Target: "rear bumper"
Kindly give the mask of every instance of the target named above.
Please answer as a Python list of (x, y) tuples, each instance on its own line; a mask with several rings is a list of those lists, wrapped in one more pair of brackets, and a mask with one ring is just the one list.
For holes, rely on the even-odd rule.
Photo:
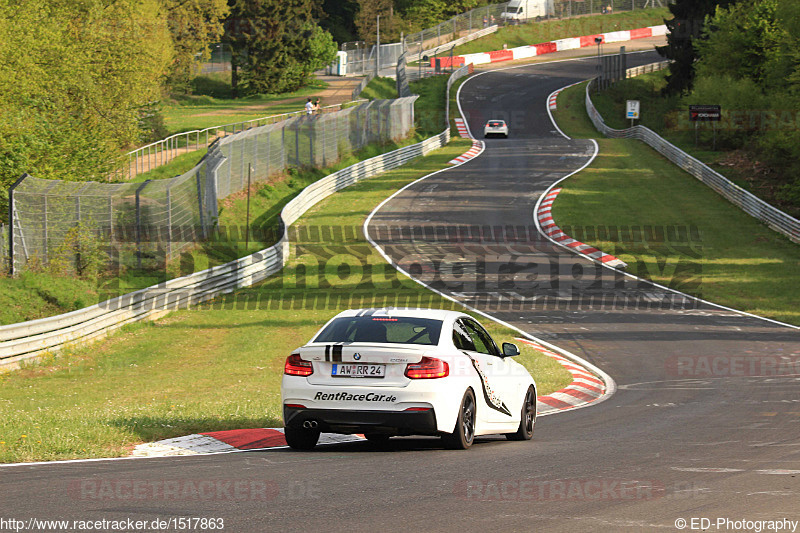
[(358, 433), (379, 433), (395, 435), (438, 435), (435, 412), (432, 408), (425, 411), (348, 410), (303, 408), (283, 406), (284, 425), (291, 427), (300, 428), (305, 421), (316, 421), (320, 430), (324, 432), (349, 434)]

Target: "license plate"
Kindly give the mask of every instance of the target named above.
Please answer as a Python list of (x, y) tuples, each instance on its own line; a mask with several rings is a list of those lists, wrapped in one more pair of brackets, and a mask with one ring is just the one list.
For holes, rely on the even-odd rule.
[(332, 377), (370, 377), (381, 378), (385, 376), (385, 365), (379, 364), (332, 364)]

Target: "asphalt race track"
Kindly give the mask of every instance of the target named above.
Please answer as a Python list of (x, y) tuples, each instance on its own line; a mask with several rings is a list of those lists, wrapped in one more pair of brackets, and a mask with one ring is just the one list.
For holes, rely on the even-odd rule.
[[(546, 98), (553, 90), (594, 75), (595, 60), (583, 59), (483, 73), (464, 84), (459, 98), (473, 133), (479, 135), (487, 118), (505, 118), (511, 126), (510, 139), (488, 139), (485, 153), (468, 163), (425, 179), (394, 197), (372, 218), (370, 232), (397, 264), (440, 291), (588, 360), (612, 376), (619, 389), (610, 399), (592, 407), (540, 418), (531, 443), (484, 437), (467, 452), (442, 450), (436, 439), (396, 439), (383, 451), (366, 442), (326, 446), (308, 454), (285, 450), (204, 456), (0, 468), (2, 517), (87, 519), (205, 517), (224, 519), (224, 531), (677, 531), (676, 519), (795, 520), (800, 517), (800, 378), (780, 366), (781, 357), (800, 357), (800, 331), (691, 300), (598, 266), (536, 237), (532, 212), (539, 196), (554, 182), (584, 165), (594, 152), (590, 141), (565, 139), (555, 130), (546, 113)], [(206, 497), (138, 495), (113, 488), (177, 481), (181, 490), (209, 479), (218, 484)], [(692, 269), (691, 257), (702, 251), (679, 233), (661, 245), (685, 247), (686, 262), (677, 269), (679, 283), (702, 283), (702, 273)], [(388, 226), (416, 231), (416, 239), (380, 239)], [(630, 55), (629, 66), (658, 61), (654, 52)], [(464, 237), (464, 227), (515, 228)], [(240, 492), (221, 488), (239, 482)]]

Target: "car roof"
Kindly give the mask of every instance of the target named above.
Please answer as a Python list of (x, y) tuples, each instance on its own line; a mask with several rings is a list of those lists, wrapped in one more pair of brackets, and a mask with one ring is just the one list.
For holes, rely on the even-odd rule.
[(369, 316), (400, 316), (418, 318), (426, 318), (444, 321), (451, 320), (461, 316), (466, 316), (462, 312), (438, 309), (411, 308), (391, 307), (385, 307), (383, 308), (374, 308), (352, 309), (340, 312), (336, 317)]

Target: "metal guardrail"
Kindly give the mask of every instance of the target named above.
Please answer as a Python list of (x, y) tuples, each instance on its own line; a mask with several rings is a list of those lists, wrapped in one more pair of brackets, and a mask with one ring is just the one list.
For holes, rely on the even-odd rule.
[[(120, 171), (125, 179), (130, 179), (140, 174), (150, 171), (167, 163), (176, 157), (183, 154), (209, 147), (216, 139), (240, 132), (251, 128), (272, 124), (305, 115), (305, 110), (299, 110), (294, 112), (272, 115), (244, 121), (214, 126), (200, 130), (194, 130), (178, 133), (139, 148), (128, 153), (128, 166)], [(335, 112), (367, 100), (357, 100), (358, 92), (351, 102), (321, 107), (317, 114)]]
[[(175, 279), (65, 314), (22, 323), (0, 326), (0, 368), (13, 369), (22, 361), (57, 351), (65, 347), (85, 344), (127, 324), (147, 319), (153, 319), (170, 311), (189, 307), (218, 296), (259, 282), (282, 268), (289, 252), (289, 226), (317, 203), (338, 191), (367, 178), (398, 167), (447, 144), (451, 138), (449, 125), (443, 132), (418, 143), (363, 161), (332, 174), (307, 187), (284, 207), (280, 216), (285, 233), (277, 244), (253, 254), (213, 268)], [(452, 73), (448, 82), (448, 94), (453, 82), (471, 72), (467, 65)], [(446, 112), (449, 112), (449, 98), (446, 98)]]
[[(794, 242), (800, 244), (800, 221), (762, 200), (729, 180), (700, 161), (670, 143), (648, 128), (640, 125), (621, 130), (614, 129), (607, 126), (602, 117), (594, 106), (590, 96), (590, 89), (594, 79), (586, 87), (585, 103), (588, 115), (598, 131), (611, 138), (631, 138), (643, 141), (662, 155), (711, 188), (732, 203), (753, 217), (765, 223), (772, 229), (786, 236)], [(628, 70), (626, 74), (630, 77), (664, 68), (669, 62), (655, 64)]]
[(453, 48), (494, 33), (499, 29), (498, 24), (482, 29), (451, 41), (427, 50), (421, 51), (418, 55), (419, 59), (425, 56), (434, 56), (443, 51), (448, 51)]

